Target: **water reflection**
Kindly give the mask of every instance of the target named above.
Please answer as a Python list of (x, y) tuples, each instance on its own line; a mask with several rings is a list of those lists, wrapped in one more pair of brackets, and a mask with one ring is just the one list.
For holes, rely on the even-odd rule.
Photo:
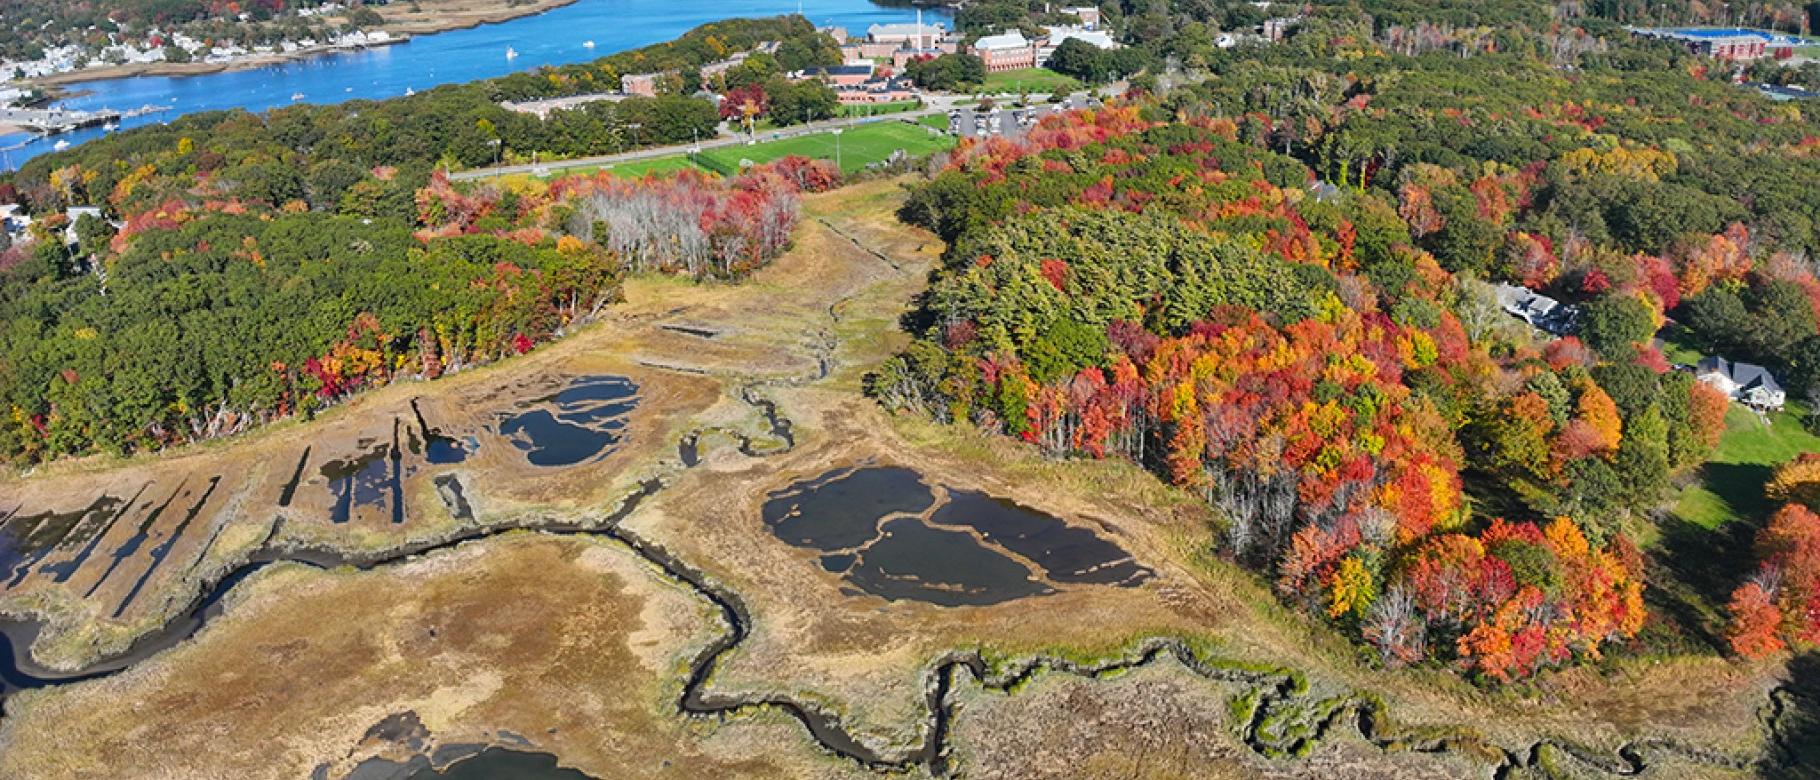
[(617, 376), (590, 376), (575, 379), (557, 393), (529, 402), (526, 409), (505, 417), (499, 424), (497, 432), (526, 454), (527, 461), (538, 466), (569, 466), (600, 459), (613, 452), (624, 437), (629, 415), (638, 404), (638, 386), (628, 378)]
[[(760, 511), (766, 526), (780, 539), (791, 545), (820, 550), (820, 565), (865, 592), (891, 600), (909, 599), (947, 606), (986, 605), (1055, 591), (1054, 584), (1136, 585), (1152, 575), (1118, 546), (1089, 530), (1068, 525), (1060, 519), (980, 492), (950, 489), (943, 501), (917, 471), (900, 467), (871, 467), (832, 471), (772, 493)], [(1043, 571), (1043, 577), (1035, 576), (1031, 564)]]
[(424, 766), (408, 776), (408, 780), (594, 780), (590, 776), (571, 768), (559, 767), (556, 757), (547, 753), (534, 753), (491, 747), (471, 757), (457, 762), (440, 771)]

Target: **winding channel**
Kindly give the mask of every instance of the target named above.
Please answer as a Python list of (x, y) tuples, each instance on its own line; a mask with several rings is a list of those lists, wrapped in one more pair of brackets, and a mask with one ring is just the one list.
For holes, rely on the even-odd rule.
[[(365, 571), (397, 564), (419, 556), (517, 530), (551, 535), (604, 537), (624, 546), (717, 608), (727, 630), (693, 657), (677, 709), (683, 717), (725, 719), (748, 715), (767, 708), (785, 713), (802, 725), (823, 750), (876, 772), (903, 773), (921, 769), (936, 777), (952, 776), (950, 731), (956, 711), (951, 696), (963, 673), (983, 688), (1010, 695), (1044, 671), (1098, 679), (1170, 659), (1205, 680), (1247, 686), (1241, 697), (1250, 702), (1250, 719), (1240, 735), (1250, 750), (1269, 758), (1302, 756), (1338, 728), (1348, 728), (1379, 749), (1504, 756), (1491, 775), (1502, 780), (1518, 769), (1539, 766), (1552, 749), (1586, 767), (1611, 776), (1635, 776), (1648, 768), (1646, 754), (1657, 754), (1699, 764), (1739, 769), (1751, 761), (1660, 738), (1632, 741), (1607, 757), (1555, 740), (1541, 740), (1520, 751), (1507, 750), (1462, 730), (1436, 735), (1399, 733), (1389, 724), (1385, 704), (1363, 694), (1310, 700), (1304, 677), (1288, 669), (1262, 669), (1201, 656), (1184, 639), (1158, 636), (1143, 641), (1125, 655), (1090, 663), (1043, 655), (995, 664), (977, 651), (949, 653), (934, 660), (922, 679), (927, 714), (919, 746), (888, 754), (869, 747), (832, 711), (790, 696), (725, 695), (708, 692), (708, 683), (722, 660), (752, 634), (752, 616), (740, 596), (658, 545), (623, 527), (620, 522), (666, 485), (659, 479), (645, 480), (600, 522), (529, 522), (478, 529), (456, 537), (408, 546), (371, 558), (313, 549), (267, 547), (214, 584), (184, 615), (136, 642), (127, 652), (71, 674), (36, 668), (25, 651), (40, 625), (11, 619), (0, 627), (6, 638), (0, 671), (8, 692), (107, 677), (195, 635), (207, 622), (222, 613), (224, 596), (241, 582), (269, 565), (287, 562), (327, 569), (346, 565)], [(1772, 712), (1766, 725), (1773, 731), (1778, 713)]]
[[(667, 485), (661, 478), (646, 478), (598, 522), (534, 520), (471, 529), (455, 536), (416, 543), (365, 556), (313, 548), (274, 545), (278, 524), (250, 557), (219, 579), (174, 620), (135, 641), (126, 651), (71, 673), (47, 669), (31, 661), (29, 649), (43, 626), (39, 621), (0, 617), (0, 716), (12, 692), (109, 677), (189, 639), (224, 611), (223, 598), (249, 576), (277, 563), (296, 563), (326, 570), (346, 565), (364, 571), (400, 564), (415, 557), (517, 531), (563, 536), (603, 537), (622, 545), (718, 609), (726, 631), (695, 654), (675, 709), (682, 717), (725, 721), (771, 709), (799, 722), (822, 750), (872, 771), (902, 774), (922, 770), (937, 778), (954, 775), (951, 732), (957, 708), (951, 696), (965, 674), (983, 689), (1011, 696), (1044, 672), (1099, 679), (1169, 660), (1204, 680), (1243, 686), (1234, 709), (1249, 714), (1239, 735), (1249, 750), (1272, 760), (1304, 756), (1338, 729), (1346, 729), (1379, 749), (1500, 759), (1490, 771), (1495, 780), (1548, 763), (1551, 751), (1604, 776), (1627, 777), (1644, 773), (1655, 756), (1708, 766), (1745, 770), (1755, 761), (1663, 738), (1633, 739), (1609, 756), (1555, 739), (1538, 740), (1519, 750), (1507, 749), (1462, 727), (1401, 730), (1391, 723), (1387, 705), (1371, 695), (1355, 693), (1325, 698), (1311, 697), (1305, 676), (1291, 669), (1262, 667), (1201, 655), (1182, 637), (1158, 636), (1142, 640), (1122, 655), (1088, 663), (1044, 654), (996, 661), (977, 651), (954, 651), (933, 659), (921, 678), (926, 713), (917, 746), (891, 751), (874, 750), (825, 706), (785, 695), (734, 695), (709, 692), (709, 682), (722, 661), (752, 634), (752, 615), (738, 594), (649, 540), (623, 527), (622, 521)], [(760, 447), (750, 438), (727, 429), (705, 428), (686, 434), (678, 452), (687, 468), (699, 462), (699, 437), (710, 431), (732, 434), (749, 458), (789, 453), (797, 445), (792, 423), (753, 383), (741, 387), (739, 398), (760, 411), (779, 446)], [(1771, 691), (1761, 721), (1774, 744), (1787, 708), (1785, 686)], [(818, 358), (819, 375), (826, 376), (832, 356), (825, 353)], [(829, 313), (840, 320), (838, 301)]]

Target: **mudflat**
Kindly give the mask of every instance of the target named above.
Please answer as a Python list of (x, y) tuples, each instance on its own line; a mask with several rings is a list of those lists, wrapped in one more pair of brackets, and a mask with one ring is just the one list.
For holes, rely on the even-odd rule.
[[(463, 744), (542, 752), (593, 776), (871, 776), (873, 769), (989, 777), (1541, 776), (1545, 762), (1588, 777), (1636, 771), (1631, 756), (1660, 776), (1721, 777), (1742, 775), (1768, 738), (1761, 715), (1778, 670), (1705, 658), (1640, 659), (1545, 674), (1520, 691), (1475, 689), (1444, 669), (1375, 670), (1340, 635), (1283, 607), (1258, 578), (1213, 557), (1206, 505), (1125, 463), (1051, 460), (1006, 438), (886, 414), (860, 392), (865, 374), (906, 342), (899, 322), (943, 248), (934, 237), (896, 222), (900, 183), (877, 180), (808, 199), (792, 251), (738, 286), (634, 278), (613, 317), (522, 358), (435, 382), (386, 388), (307, 422), (163, 457), (63, 464), (0, 485), (6, 504), (67, 510), (153, 482), (129, 509), (205, 475), (245, 473), (229, 499), (210, 497), (188, 528), (162, 531), (203, 563), (148, 582), (133, 615), (111, 618), (112, 601), (81, 592), (113, 559), (143, 566), (143, 553), (116, 557), (138, 509), (113, 522), (82, 562), (47, 572), (35, 564), (0, 608), (50, 621), (34, 657), (77, 669), (189, 607), (195, 594), (272, 541), (356, 555), (366, 570), (276, 563), (237, 585), (198, 635), (113, 676), (9, 697), (0, 730), (0, 775), (34, 778), (348, 775), (366, 760), (404, 761)], [(617, 387), (602, 375), (637, 385), (611, 445), (559, 465), (537, 465), (501, 423), (583, 388)], [(782, 534), (766, 505), (837, 473), (897, 468), (910, 480), (878, 480), (852, 501), (860, 532), (838, 538)], [(405, 515), (396, 523), (386, 494), (336, 523), (334, 480), (315, 464), (388, 447), (395, 429)], [(969, 587), (917, 551), (978, 548), (1021, 570), (1033, 587), (1003, 599), (956, 605), (939, 594)], [(938, 546), (900, 537), (907, 521), (946, 535)], [(54, 543), (42, 561), (71, 562), (87, 540)], [(870, 587), (853, 572), (884, 549), (869, 575), (906, 588)], [(417, 541), (471, 539), (393, 561)], [(1129, 565), (1144, 576), (1091, 577), (1108, 565)], [(1002, 499), (1025, 514), (980, 514)], [(1065, 556), (1054, 539), (1079, 540)]]

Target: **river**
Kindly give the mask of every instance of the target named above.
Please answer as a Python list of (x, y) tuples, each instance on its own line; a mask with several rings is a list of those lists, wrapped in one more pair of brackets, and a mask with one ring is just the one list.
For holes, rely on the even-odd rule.
[[(669, 39), (703, 23), (738, 16), (766, 16), (797, 12), (796, 0), (580, 0), (576, 3), (532, 16), (466, 29), (419, 36), (405, 43), (362, 51), (329, 54), (253, 69), (189, 76), (140, 76), (73, 84), (70, 91), (86, 93), (56, 104), (74, 109), (166, 107), (170, 110), (125, 120), (122, 128), (170, 120), (187, 113), (238, 108), (259, 111), (298, 102), (335, 103), (355, 99), (384, 99), (440, 85), (478, 80), (543, 66), (582, 62)], [(839, 25), (860, 36), (869, 24), (914, 21), (914, 9), (878, 7), (867, 0), (800, 0), (801, 13), (820, 26)], [(49, 138), (18, 134), (0, 136), (0, 170), (12, 170), (30, 158), (50, 151), (59, 139), (75, 144), (104, 135), (105, 129), (92, 128)], [(947, 13), (925, 9), (924, 21), (952, 23)], [(508, 47), (518, 56), (507, 58)]]

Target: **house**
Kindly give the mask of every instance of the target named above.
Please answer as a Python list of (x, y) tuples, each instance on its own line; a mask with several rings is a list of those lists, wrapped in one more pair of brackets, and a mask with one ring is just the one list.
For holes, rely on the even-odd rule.
[(4, 229), (7, 234), (17, 239), (25, 234), (32, 221), (29, 215), (25, 214), (19, 204), (0, 205), (0, 228)]
[(625, 95), (648, 97), (656, 97), (662, 85), (672, 73), (644, 73), (642, 74), (628, 74), (621, 77), (621, 90)]
[(794, 80), (817, 79), (838, 90), (845, 88), (858, 88), (874, 80), (874, 66), (868, 62), (862, 62), (830, 67), (813, 68), (791, 74)]
[(1502, 283), (1495, 286), (1495, 296), (1501, 308), (1511, 315), (1544, 332), (1557, 336), (1565, 335), (1573, 332), (1577, 323), (1578, 311), (1576, 307), (1565, 305), (1553, 299), (1520, 286)]
[(907, 78), (889, 77), (876, 77), (858, 85), (837, 87), (835, 91), (841, 105), (869, 105), (902, 102), (916, 99), (917, 95), (913, 85)]
[(1695, 374), (1697, 379), (1725, 393), (1729, 398), (1756, 409), (1773, 411), (1780, 410), (1786, 402), (1786, 393), (1766, 368), (1752, 364), (1728, 361), (1721, 357), (1714, 356), (1702, 359), (1697, 365)]
[(1019, 29), (1008, 32), (979, 38), (972, 46), (971, 52), (983, 60), (988, 72), (998, 72), (1035, 67), (1037, 58), (1036, 46), (1024, 37)]
[(708, 63), (702, 66), (698, 72), (703, 81), (710, 81), (715, 77), (725, 73), (742, 64), (748, 59), (749, 55), (742, 52), (726, 59)]
[(1098, 28), (1101, 22), (1101, 12), (1096, 6), (1079, 6), (1075, 7), (1065, 7), (1058, 9), (1059, 13), (1078, 17), (1082, 26), (1089, 30), (1094, 30)]
[(1273, 43), (1282, 41), (1290, 29), (1300, 24), (1304, 20), (1299, 16), (1292, 17), (1278, 17), (1267, 19), (1261, 25), (1260, 32), (1263, 38)]
[(84, 217), (93, 217), (97, 219), (104, 219), (102, 209), (98, 207), (78, 206), (66, 209), (65, 215), (68, 221), (65, 231), (65, 239), (68, 244), (76, 244), (79, 240), (76, 228), (78, 222)]
[(1048, 35), (1036, 48), (1036, 67), (1045, 67), (1053, 54), (1065, 41), (1072, 39), (1080, 40), (1101, 50), (1110, 50), (1119, 47), (1108, 31), (1092, 30), (1083, 27), (1046, 27)]
[(872, 24), (867, 31), (867, 42), (877, 44), (889, 44), (894, 47), (907, 44), (918, 47), (928, 47), (934, 41), (946, 36), (947, 30), (943, 23), (938, 22), (926, 25), (917, 23)]
[(1642, 37), (1670, 40), (1679, 43), (1694, 54), (1730, 62), (1750, 61), (1768, 56), (1781, 60), (1793, 58), (1796, 49), (1812, 45), (1808, 39), (1797, 36), (1744, 28), (1687, 28), (1681, 29), (1629, 28), (1633, 34)]
[(898, 59), (899, 52), (925, 52), (935, 55), (958, 52), (958, 43), (952, 39), (942, 23), (926, 24), (920, 23), (920, 9), (917, 23), (875, 24), (869, 27), (866, 39), (862, 42), (848, 42), (842, 45), (843, 56), (849, 59)]

